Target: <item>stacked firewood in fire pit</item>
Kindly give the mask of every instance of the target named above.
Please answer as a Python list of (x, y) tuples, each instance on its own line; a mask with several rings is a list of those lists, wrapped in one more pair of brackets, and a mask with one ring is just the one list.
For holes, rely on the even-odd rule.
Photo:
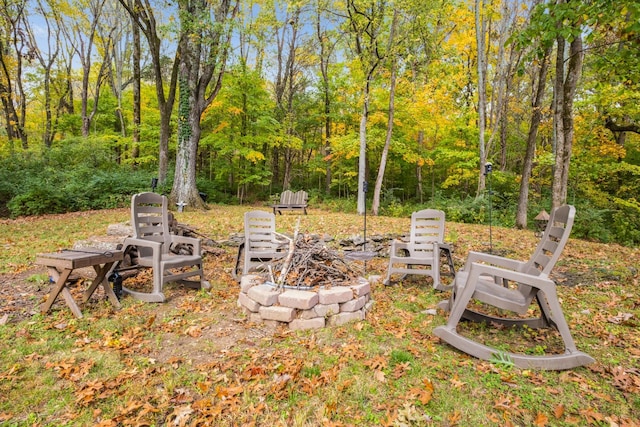
[(333, 286), (354, 284), (360, 274), (347, 263), (339, 252), (329, 248), (316, 236), (300, 234), (295, 233), (289, 254), (278, 262), (273, 264), (271, 270), (275, 275), (274, 279), (276, 283), (283, 285), (304, 288), (320, 286)]

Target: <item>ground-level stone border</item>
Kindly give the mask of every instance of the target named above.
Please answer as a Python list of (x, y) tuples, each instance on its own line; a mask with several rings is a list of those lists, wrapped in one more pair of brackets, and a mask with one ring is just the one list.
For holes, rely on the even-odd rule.
[(250, 321), (258, 323), (267, 323), (272, 322), (286, 324), (292, 330), (316, 329), (325, 327), (342, 325), (354, 320), (364, 320), (366, 313), (372, 308), (371, 289), (370, 282), (362, 277), (357, 283), (352, 285), (310, 290), (288, 289), (278, 290), (272, 285), (265, 283), (264, 277), (257, 275), (246, 275), (241, 278), (238, 306), (244, 310)]

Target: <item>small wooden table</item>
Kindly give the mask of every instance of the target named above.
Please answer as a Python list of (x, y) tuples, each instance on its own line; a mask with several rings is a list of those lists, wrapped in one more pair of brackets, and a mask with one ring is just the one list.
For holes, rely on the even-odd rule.
[(38, 254), (36, 258), (36, 264), (46, 266), (49, 274), (55, 282), (47, 300), (42, 308), (42, 313), (47, 313), (61, 292), (67, 304), (76, 317), (82, 318), (82, 314), (67, 286), (67, 282), (72, 271), (80, 268), (93, 267), (96, 273), (96, 277), (89, 288), (83, 294), (82, 302), (86, 303), (99, 285), (103, 286), (106, 295), (115, 307), (120, 308), (120, 303), (108, 282), (106, 276), (114, 263), (123, 259), (123, 251), (75, 250), (64, 250), (59, 252)]

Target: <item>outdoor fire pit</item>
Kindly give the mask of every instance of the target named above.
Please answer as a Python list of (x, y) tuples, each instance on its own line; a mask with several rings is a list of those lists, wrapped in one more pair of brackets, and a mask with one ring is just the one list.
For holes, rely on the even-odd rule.
[(373, 302), (370, 296), (371, 290), (369, 281), (364, 278), (336, 251), (329, 249), (322, 242), (303, 235), (294, 235), (288, 256), (276, 263), (265, 273), (246, 275), (241, 278), (238, 305), (244, 309), (250, 321), (258, 323), (279, 323), (288, 325), (291, 330), (313, 329), (342, 324), (355, 320), (364, 320), (366, 312), (371, 308)]

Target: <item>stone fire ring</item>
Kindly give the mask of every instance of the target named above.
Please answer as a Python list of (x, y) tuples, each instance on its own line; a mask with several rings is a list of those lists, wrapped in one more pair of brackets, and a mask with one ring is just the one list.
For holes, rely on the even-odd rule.
[(288, 325), (291, 330), (317, 329), (329, 326), (338, 326), (356, 320), (364, 320), (366, 313), (372, 308), (371, 289), (370, 282), (364, 278), (359, 278), (356, 284), (348, 285), (340, 285), (310, 290), (303, 290), (288, 288), (277, 290), (273, 284), (266, 283), (266, 279), (259, 275), (245, 275), (241, 278), (238, 304), (246, 313), (249, 321), (257, 323), (267, 323)]

